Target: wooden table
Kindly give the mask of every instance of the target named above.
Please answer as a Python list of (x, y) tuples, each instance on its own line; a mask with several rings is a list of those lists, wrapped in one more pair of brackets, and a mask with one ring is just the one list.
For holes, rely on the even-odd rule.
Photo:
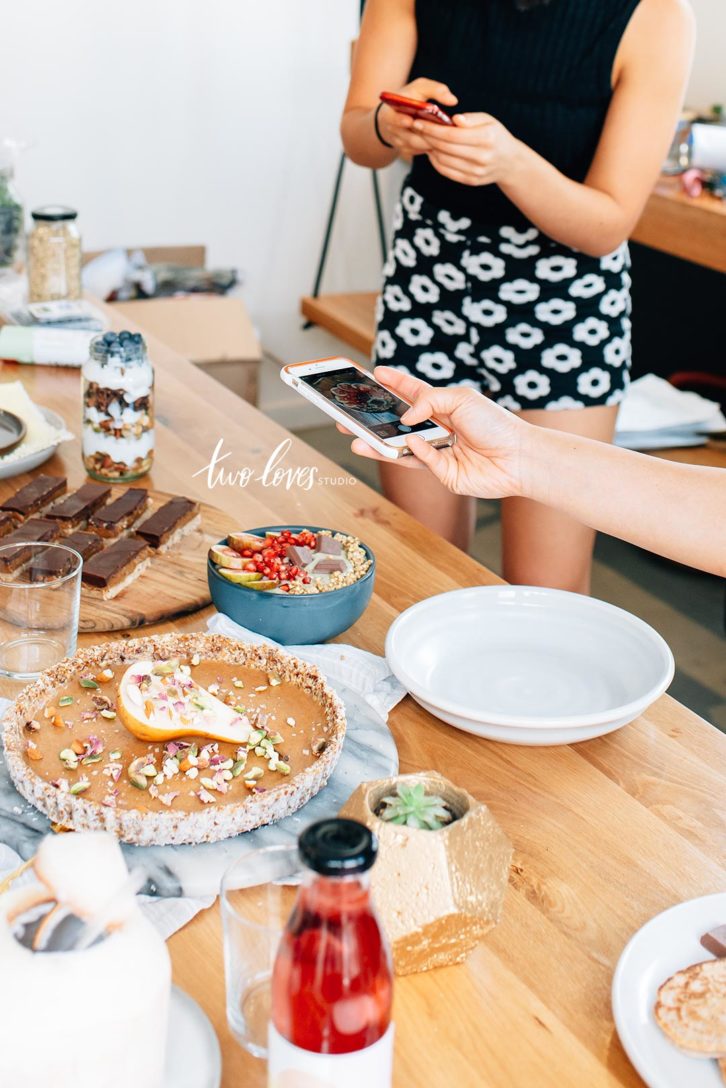
[(726, 201), (707, 192), (694, 199), (683, 193), (679, 177), (661, 177), (656, 186), (632, 235), (632, 240), (660, 251), (720, 272), (726, 272)]
[[(403, 771), (437, 768), (488, 804), (516, 848), (503, 920), (464, 964), (396, 980), (396, 1088), (506, 1088), (524, 1086), (575, 1088), (641, 1084), (614, 1034), (609, 995), (613, 968), (626, 940), (650, 917), (671, 904), (726, 887), (726, 737), (666, 695), (633, 724), (610, 736), (573, 747), (534, 749), (490, 743), (444, 726), (406, 698), (390, 716)], [(378, 562), (376, 592), (369, 609), (343, 639), (380, 654), (388, 626), (399, 611), (430, 594), (468, 585), (495, 583), (497, 579), (479, 564), (436, 537), (360, 483), (316, 485), (306, 492), (251, 484), (246, 489), (218, 486), (211, 492), (197, 471), (205, 466), (220, 436), (231, 455), (226, 465), (261, 470), (278, 442), (291, 440), (287, 465), (316, 465), (321, 476), (340, 476), (340, 470), (153, 339), (150, 344), (157, 375), (158, 440), (153, 486), (198, 497), (226, 509), (233, 526), (308, 521), (359, 533), (375, 550)], [(198, 916), (169, 940), (176, 982), (195, 997), (211, 1017), (224, 1051), (224, 1088), (255, 1088), (265, 1083), (265, 1067), (235, 1044), (226, 1027), (220, 922), (216, 905)], [(79, 372), (4, 365), (0, 380), (22, 378), (34, 399), (61, 412), (73, 430), (79, 431)], [(67, 472), (73, 484), (82, 480), (79, 440), (69, 443), (43, 471)], [(202, 629), (206, 613), (158, 629)]]

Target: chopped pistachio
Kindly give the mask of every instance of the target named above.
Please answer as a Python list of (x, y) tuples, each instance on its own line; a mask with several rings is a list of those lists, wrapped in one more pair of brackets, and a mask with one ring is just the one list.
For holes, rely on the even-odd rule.
[(109, 760), (114, 761), (120, 759), (122, 754), (120, 750), (114, 750), (109, 753)]
[(82, 793), (90, 787), (90, 781), (86, 778), (81, 778), (71, 787), (69, 792), (74, 795)]
[(66, 695), (61, 697), (58, 701), (58, 706), (64, 706), (71, 705), (74, 701), (74, 697), (70, 695)]
[(239, 760), (235, 761), (231, 769), (232, 777), (236, 778), (241, 774), (244, 769), (246, 764), (246, 760)]
[(177, 660), (159, 662), (152, 667), (152, 674), (160, 676), (165, 676), (173, 674), (178, 667), (179, 663)]
[(279, 744), (283, 742), (283, 738), (281, 734), (277, 733), (273, 733), (268, 735), (268, 739), (272, 745)]
[(254, 688), (255, 692), (263, 692), (267, 690), (268, 690), (268, 685), (260, 685)]
[(281, 679), (277, 676), (272, 675), (268, 677), (268, 679), (270, 686), (278, 686), (282, 683)]
[(95, 754), (90, 754), (84, 757), (81, 761), (83, 765), (89, 765), (100, 762), (102, 759), (102, 755), (99, 753)]
[(97, 682), (93, 679), (83, 677), (79, 681), (80, 686), (87, 689), (97, 689), (99, 686)]
[(238, 689), (244, 688), (244, 682), (240, 679), (235, 678), (232, 682), (233, 686)]
[(129, 779), (132, 785), (138, 789), (142, 790), (146, 790), (149, 784), (148, 779), (143, 775), (129, 772)]
[(280, 773), (284, 775), (290, 774), (290, 765), (282, 761), (279, 761), (276, 765), (275, 769)]
[(153, 764), (148, 764), (143, 767), (141, 773), (150, 778), (153, 777), (155, 778), (158, 772)]
[(110, 720), (116, 718), (116, 711), (111, 709), (103, 709), (100, 711), (100, 715), (105, 718)]
[(257, 780), (263, 777), (264, 773), (263, 769), (259, 767), (254, 767), (245, 773), (244, 778), (247, 780)]
[(215, 790), (216, 786), (214, 780), (208, 777), (201, 777), (199, 780), (201, 785), (206, 789)]

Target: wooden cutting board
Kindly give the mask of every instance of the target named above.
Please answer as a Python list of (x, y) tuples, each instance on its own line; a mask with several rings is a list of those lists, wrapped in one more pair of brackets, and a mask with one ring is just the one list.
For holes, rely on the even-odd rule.
[[(163, 554), (153, 556), (149, 566), (132, 584), (112, 600), (104, 600), (89, 596), (82, 587), (79, 629), (83, 632), (107, 632), (162, 622), (206, 607), (211, 601), (207, 578), (207, 554), (209, 547), (227, 535), (231, 528), (229, 516), (214, 507), (201, 503), (201, 525)], [(163, 492), (151, 491), (152, 505), (144, 518), (173, 496)], [(123, 493), (125, 486), (113, 488), (114, 495)]]

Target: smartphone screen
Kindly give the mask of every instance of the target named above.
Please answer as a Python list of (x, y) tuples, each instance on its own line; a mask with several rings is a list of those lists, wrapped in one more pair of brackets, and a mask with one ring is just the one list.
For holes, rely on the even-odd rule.
[(312, 388), (352, 419), (382, 439), (438, 428), (438, 424), (430, 419), (411, 426), (405, 426), (400, 421), (402, 415), (411, 407), (365, 373), (350, 366), (315, 374), (300, 375), (300, 380)]

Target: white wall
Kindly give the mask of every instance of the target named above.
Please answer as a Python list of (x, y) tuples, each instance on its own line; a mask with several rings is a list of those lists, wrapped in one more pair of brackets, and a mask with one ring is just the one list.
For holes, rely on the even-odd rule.
[[(12, 6), (12, 34), (5, 39), (0, 74), (0, 136), (10, 135), (35, 142), (19, 167), (20, 186), (29, 207), (45, 202), (66, 202), (79, 209), (85, 247), (206, 242), (211, 263), (236, 265), (243, 270), (248, 305), (268, 350), (282, 359), (305, 358), (338, 350), (334, 341), (317, 330), (301, 333), (297, 300), (311, 287), (339, 152), (338, 122), (348, 77), (349, 44), (357, 25), (358, 0), (161, 0), (28, 0)], [(375, 286), (380, 264), (368, 172), (349, 165), (325, 287), (333, 291)], [(699, 51), (691, 98), (699, 106), (726, 99), (726, 0), (694, 0), (699, 22)], [(270, 407), (284, 390), (274, 378), (263, 381), (263, 403)], [(384, 177), (388, 207), (399, 176), (390, 170)]]

